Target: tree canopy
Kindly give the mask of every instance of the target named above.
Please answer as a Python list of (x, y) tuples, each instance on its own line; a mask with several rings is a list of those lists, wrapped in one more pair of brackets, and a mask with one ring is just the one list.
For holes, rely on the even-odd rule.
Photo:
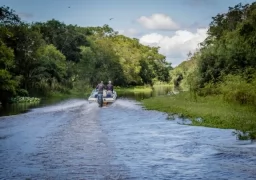
[(0, 9), (0, 79), (1, 83), (0, 88), (1, 95), (0, 100), (3, 104), (11, 97), (17, 95), (21, 92), (27, 91), (30, 96), (31, 94), (44, 95), (53, 91), (67, 92), (81, 84), (93, 87), (101, 80), (106, 81), (111, 80), (115, 85), (122, 86), (152, 84), (156, 81), (163, 81), (168, 82), (170, 79), (169, 71), (171, 69), (171, 64), (166, 62), (165, 56), (159, 54), (158, 48), (146, 46), (139, 43), (138, 39), (133, 39), (120, 35), (107, 25), (100, 27), (82, 27), (75, 25), (68, 25), (54, 19), (43, 22), (24, 23), (14, 11), (8, 7), (2, 6)]
[[(207, 95), (222, 95), (225, 100), (243, 104), (251, 104), (256, 105), (256, 34), (256, 2), (250, 4), (242, 5), (241, 3), (229, 8), (227, 13), (219, 14), (212, 18), (212, 22), (209, 24), (208, 35), (204, 42), (201, 43), (201, 47), (189, 60), (184, 62), (172, 71), (172, 76), (174, 77), (174, 81), (179, 80), (178, 85), (182, 85), (182, 88), (188, 88), (200, 95), (206, 96)], [(179, 78), (181, 75), (183, 78)]]

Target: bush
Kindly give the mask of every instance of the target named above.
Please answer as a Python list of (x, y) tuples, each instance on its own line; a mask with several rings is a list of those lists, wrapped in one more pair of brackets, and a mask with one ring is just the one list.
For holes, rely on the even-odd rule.
[(39, 102), (42, 100), (40, 98), (34, 97), (22, 97), (19, 96), (11, 98), (10, 99), (9, 103), (23, 103), (27, 102), (28, 103)]
[(207, 83), (203, 86), (205, 87), (198, 90), (198, 95), (203, 96), (212, 95), (216, 95), (220, 94), (220, 89), (219, 89), (217, 84), (211, 83)]
[(28, 97), (29, 95), (28, 91), (24, 89), (21, 89), (17, 90), (17, 95), (19, 96)]
[(221, 83), (219, 87), (225, 101), (230, 102), (235, 102), (241, 104), (245, 104), (256, 105), (256, 78), (253, 79), (251, 83), (249, 83), (239, 75), (228, 75), (223, 79), (223, 83)]

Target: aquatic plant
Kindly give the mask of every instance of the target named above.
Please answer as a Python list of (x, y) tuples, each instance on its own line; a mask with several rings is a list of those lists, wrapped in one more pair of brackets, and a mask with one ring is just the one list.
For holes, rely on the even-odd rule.
[(41, 98), (33, 97), (24, 97), (16, 96), (18, 97), (10, 98), (10, 103), (17, 103), (32, 102), (40, 102), (41, 100)]
[(160, 111), (165, 112), (171, 115), (176, 114), (180, 116), (188, 118), (192, 120), (193, 125), (200, 126), (204, 126), (217, 128), (232, 129), (235, 131), (234, 135), (237, 135), (237, 139), (256, 139), (256, 114), (255, 107), (247, 105), (241, 105), (239, 104), (226, 102), (220, 95), (216, 96), (208, 96), (204, 97), (198, 96), (197, 101), (192, 97), (189, 92), (182, 92), (176, 95), (166, 96), (160, 96), (142, 100), (142, 102), (146, 109), (151, 110), (156, 110)]

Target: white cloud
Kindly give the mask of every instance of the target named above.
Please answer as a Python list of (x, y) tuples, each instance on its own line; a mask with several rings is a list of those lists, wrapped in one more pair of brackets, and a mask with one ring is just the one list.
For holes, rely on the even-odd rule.
[(138, 22), (146, 28), (148, 29), (161, 30), (175, 30), (179, 28), (179, 26), (168, 16), (164, 14), (154, 14), (150, 17), (142, 16), (136, 21)]
[(138, 33), (139, 32), (135, 29), (132, 28), (125, 30), (118, 30), (119, 34), (121, 34), (132, 38), (136, 36)]
[(159, 52), (167, 57), (167, 61), (172, 62), (172, 66), (176, 66), (179, 64), (183, 61), (187, 59), (187, 55), (189, 51), (193, 53), (198, 48), (198, 44), (203, 41), (207, 36), (207, 28), (196, 29), (198, 30), (194, 33), (186, 30), (177, 30), (173, 36), (164, 36), (160, 34), (156, 33), (147, 34), (141, 37), (139, 42), (145, 45), (155, 46), (159, 46), (160, 48)]

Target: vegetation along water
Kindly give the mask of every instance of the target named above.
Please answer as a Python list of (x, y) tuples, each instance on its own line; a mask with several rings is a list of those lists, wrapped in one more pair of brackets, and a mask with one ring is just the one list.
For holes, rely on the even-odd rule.
[[(222, 128), (234, 128), (240, 139), (256, 139), (256, 32), (256, 3), (248, 4), (240, 4), (229, 8), (227, 12), (216, 15), (209, 24), (208, 37), (200, 44), (200, 48), (193, 54), (189, 53), (188, 59), (173, 69), (171, 63), (166, 61), (166, 57), (159, 53), (159, 48), (147, 46), (140, 44), (138, 39), (127, 37), (119, 34), (107, 25), (100, 27), (82, 27), (74, 25), (68, 25), (54, 19), (44, 22), (37, 22), (29, 23), (23, 22), (13, 10), (4, 6), (0, 7), (0, 98), (1, 106), (5, 107), (12, 103), (39, 103), (42, 99), (60, 96), (68, 96), (85, 97), (100, 80), (107, 81), (112, 80), (117, 90), (128, 95), (131, 92), (144, 92), (144, 96), (137, 96), (137, 100), (141, 100), (146, 108), (173, 113), (192, 118), (194, 125), (198, 125)], [(159, 94), (151, 95), (152, 89), (163, 83), (173, 87), (165, 95)], [(151, 94), (144, 97), (145, 93)], [(153, 98), (145, 99), (153, 96)]]

